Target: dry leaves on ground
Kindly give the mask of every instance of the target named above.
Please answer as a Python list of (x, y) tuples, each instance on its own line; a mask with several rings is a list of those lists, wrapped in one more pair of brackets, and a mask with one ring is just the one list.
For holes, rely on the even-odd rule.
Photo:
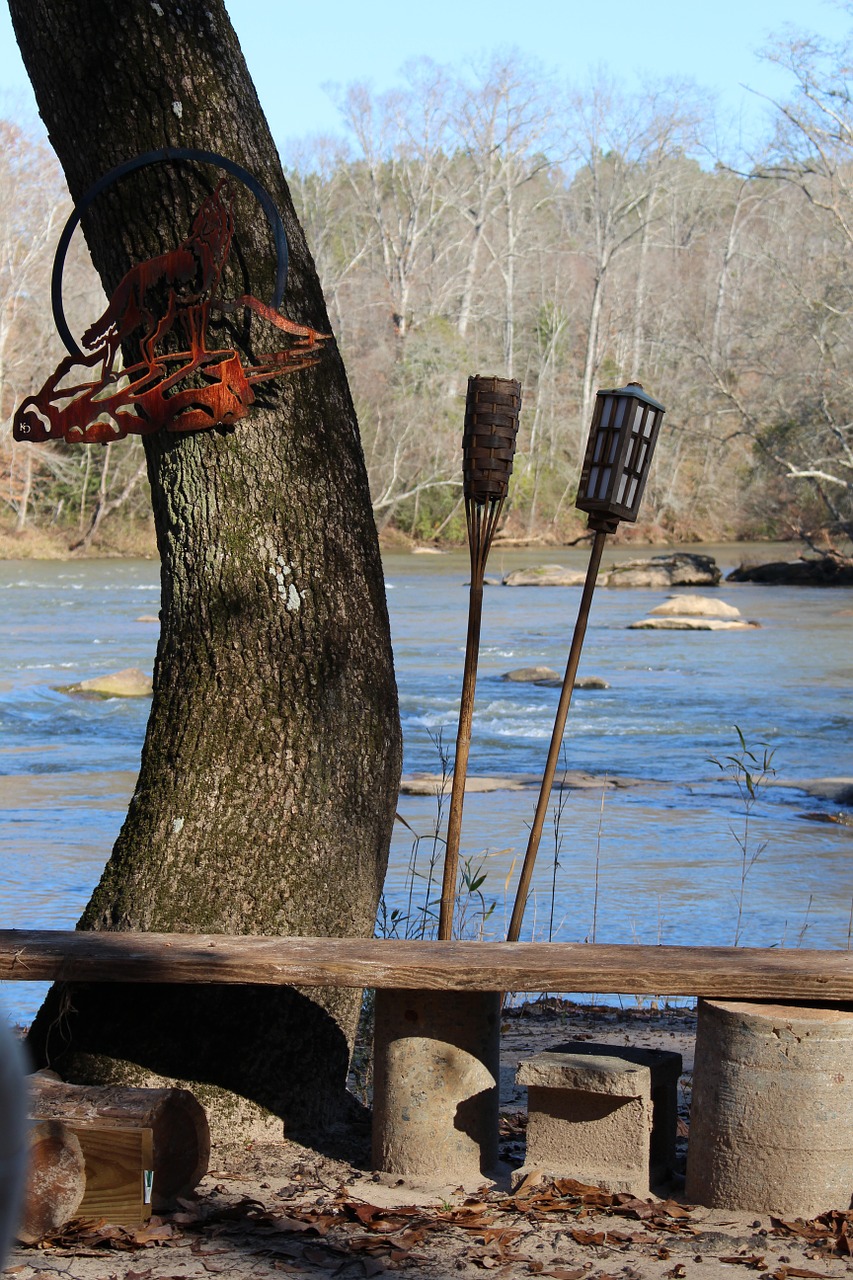
[[(831, 1210), (808, 1222), (801, 1219), (790, 1221), (775, 1217), (771, 1217), (772, 1235), (797, 1237), (808, 1242), (814, 1246), (814, 1256), (825, 1257), (853, 1257), (853, 1211)], [(788, 1269), (787, 1274), (791, 1276), (796, 1274), (793, 1269)]]

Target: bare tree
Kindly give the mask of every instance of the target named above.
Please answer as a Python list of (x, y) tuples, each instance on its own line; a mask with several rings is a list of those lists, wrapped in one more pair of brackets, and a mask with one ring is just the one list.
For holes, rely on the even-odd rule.
[(448, 94), (444, 71), (426, 58), (407, 64), (405, 88), (374, 97), (366, 83), (355, 83), (347, 87), (339, 101), (344, 120), (357, 144), (359, 164), (347, 168), (355, 195), (372, 227), (380, 251), (388, 294), (390, 317), (396, 335), (402, 344), (411, 328), (413, 287), (419, 272), (423, 269), (425, 248), (444, 212), (446, 200), (445, 174), (447, 166)]

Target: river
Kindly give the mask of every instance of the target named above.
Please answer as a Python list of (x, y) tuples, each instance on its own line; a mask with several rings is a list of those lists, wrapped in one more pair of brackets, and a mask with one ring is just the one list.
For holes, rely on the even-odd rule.
[[(848, 947), (853, 899), (852, 830), (827, 821), (840, 807), (828, 796), (808, 794), (811, 781), (853, 777), (850, 633), (853, 591), (723, 584), (716, 594), (762, 625), (744, 632), (651, 632), (626, 629), (666, 596), (664, 591), (599, 588), (595, 596), (579, 675), (600, 676), (611, 687), (574, 693), (564, 750), (566, 768), (594, 774), (592, 786), (562, 792), (562, 811), (546, 822), (525, 935), (571, 940), (722, 944), (734, 942), (742, 878), (739, 836), (745, 814), (735, 786), (712, 762), (736, 751), (736, 724), (759, 755), (767, 742), (777, 776), (758, 792), (751, 820), (749, 851), (758, 855), (745, 878), (739, 941), (745, 945)], [(129, 666), (151, 670), (156, 644), (159, 600), (159, 566), (146, 561), (22, 562), (0, 562), (2, 653), (0, 660), (0, 903), (4, 927), (72, 927), (109, 855), (134, 783), (148, 709), (146, 700), (89, 701), (59, 692), (61, 686)], [(579, 588), (509, 588), (487, 587), (469, 776), (541, 775), (559, 691), (501, 680), (511, 668), (541, 664), (563, 672), (580, 593)], [(439, 735), (452, 758), (466, 632), (468, 562), (464, 552), (438, 556), (388, 555), (385, 564), (408, 775), (440, 769)], [(536, 787), (466, 796), (461, 853), (487, 872), (479, 893), (469, 899), (465, 931), (499, 937), (505, 929), (536, 800)], [(403, 795), (388, 872), (384, 929), (398, 911), (397, 932), (420, 930), (437, 806), (435, 796)], [(584, 551), (497, 550), (490, 556), (489, 577), (544, 561), (585, 567)], [(2, 998), (8, 1015), (27, 1022), (41, 999), (40, 984), (5, 984)], [(766, 547), (705, 547), (725, 571), (747, 555), (770, 560), (785, 550)], [(413, 831), (420, 835), (414, 896), (408, 892)]]

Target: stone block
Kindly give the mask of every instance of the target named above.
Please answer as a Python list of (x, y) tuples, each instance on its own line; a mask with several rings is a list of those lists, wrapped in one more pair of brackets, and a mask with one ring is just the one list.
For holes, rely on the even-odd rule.
[(853, 1010), (703, 999), (699, 1004), (688, 1154), (686, 1192), (688, 1198), (706, 1206), (809, 1218), (830, 1209), (847, 1210), (853, 1194)]
[(600, 1186), (604, 1190), (648, 1197), (651, 1186), (665, 1179), (674, 1161), (677, 1114), (677, 1084), (682, 1066), (681, 1056), (674, 1052), (572, 1041), (519, 1063), (515, 1081), (528, 1087), (528, 1122), (526, 1162), (516, 1176), (520, 1179), (535, 1168), (552, 1177), (562, 1177)]
[(474, 1187), (495, 1171), (498, 1157), (500, 992), (454, 991), (399, 991), (380, 989), (376, 991), (374, 1051), (373, 1167), (381, 1171), (407, 1175), (441, 1184), (449, 1181)]

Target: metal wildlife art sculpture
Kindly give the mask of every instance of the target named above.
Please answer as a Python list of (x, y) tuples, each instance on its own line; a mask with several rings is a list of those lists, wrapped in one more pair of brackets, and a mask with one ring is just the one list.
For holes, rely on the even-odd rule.
[[(148, 434), (163, 429), (176, 434), (232, 424), (245, 416), (254, 399), (253, 385), (317, 364), (329, 335), (286, 319), (278, 310), (286, 281), (287, 245), (280, 217), (268, 194), (245, 169), (213, 153), (173, 149), (140, 156), (110, 172), (95, 185), (69, 218), (59, 244), (54, 265), (52, 296), (55, 322), (69, 352), (36, 396), (25, 398), (14, 416), (13, 435), (17, 441), (36, 442), (63, 439), (69, 443), (106, 443), (131, 434)], [(278, 257), (276, 292), (271, 306), (248, 294), (227, 300), (219, 293), (235, 230), (233, 185), (224, 177), (200, 205), (185, 239), (173, 250), (133, 265), (121, 280), (103, 314), (84, 332), (81, 351), (69, 333), (62, 308), (61, 283), (65, 254), (83, 210), (112, 182), (137, 168), (167, 160), (205, 160), (239, 178), (260, 200), (273, 231)], [(211, 311), (235, 314), (246, 307), (292, 340), (286, 348), (259, 356), (256, 363), (246, 363), (236, 349), (211, 346), (208, 323)], [(128, 367), (115, 367), (122, 342), (136, 337), (142, 359)], [(163, 342), (174, 332), (178, 350), (163, 350)], [(96, 381), (87, 371), (100, 367)]]

